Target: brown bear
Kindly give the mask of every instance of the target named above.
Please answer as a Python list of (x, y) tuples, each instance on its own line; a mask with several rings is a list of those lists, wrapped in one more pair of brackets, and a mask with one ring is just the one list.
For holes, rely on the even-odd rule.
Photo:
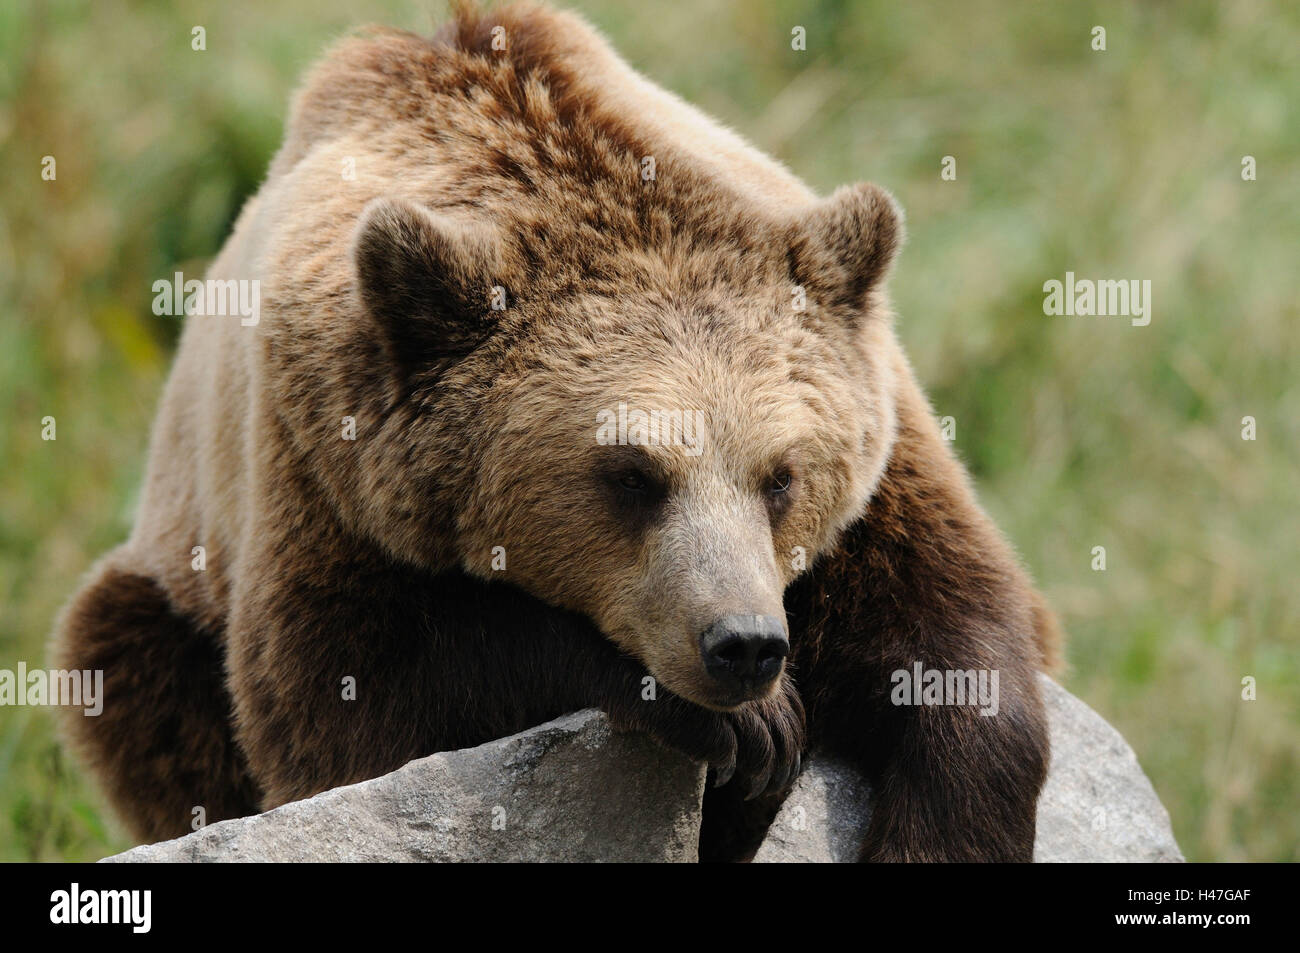
[[(484, 13), (464, 5), (434, 38), (381, 29), (344, 42), (313, 70), (295, 100), (285, 142), (207, 279), (258, 283), (256, 318), (189, 315), (154, 431), (144, 493), (132, 537), (97, 566), (56, 627), (58, 664), (105, 672), (104, 714), (67, 718), (69, 736), (135, 834), (149, 840), (185, 834), (199, 806), (213, 822), (388, 772), (419, 756), (485, 742), (589, 705), (711, 766), (701, 857), (742, 860), (753, 850), (810, 746), (852, 758), (874, 781), (874, 807), (862, 857), (871, 860), (1030, 860), (1048, 745), (1035, 673), (1057, 662), (1056, 626), (1007, 545), (977, 504), (895, 339), (883, 284), (903, 235), (899, 211), (884, 190), (859, 184), (820, 199), (776, 162), (630, 69), (580, 18), (526, 4)], [(925, 670), (997, 673), (1000, 696), (994, 716), (968, 704), (898, 704), (897, 674)]]

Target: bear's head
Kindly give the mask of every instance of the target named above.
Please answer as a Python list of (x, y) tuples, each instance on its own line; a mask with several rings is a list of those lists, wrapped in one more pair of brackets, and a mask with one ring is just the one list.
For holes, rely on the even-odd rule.
[(788, 648), (783, 591), (863, 511), (888, 459), (894, 437), (895, 343), (881, 285), (901, 239), (900, 215), (887, 193), (861, 184), (784, 215), (762, 210), (720, 216), (702, 196), (693, 214), (656, 215), (654, 207), (552, 209), (503, 221), (394, 198), (373, 200), (362, 216), (354, 246), (358, 292), (380, 329), (394, 384), (387, 462), (373, 465), (407, 477), (402, 519), (387, 518), (385, 540), (397, 554), (438, 567), (454, 561), (475, 576), (514, 583), (549, 604), (580, 612), (670, 690), (698, 704), (723, 710), (774, 691)]

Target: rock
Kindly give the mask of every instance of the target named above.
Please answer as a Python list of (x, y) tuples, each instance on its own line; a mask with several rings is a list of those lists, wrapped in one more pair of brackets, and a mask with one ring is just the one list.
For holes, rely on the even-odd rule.
[(847, 763), (824, 754), (815, 754), (807, 760), (799, 778), (753, 859), (755, 863), (786, 862), (855, 862), (865, 837), (870, 818), (870, 787), (865, 777)]
[[(1172, 834), (1169, 817), (1124, 739), (1100, 716), (1045, 675), (1040, 679), (1049, 721), (1053, 761), (1039, 802), (1035, 862), (1176, 862), (1184, 860)], [(832, 862), (853, 860), (869, 819), (869, 787), (856, 770), (828, 756), (813, 754), (753, 860), (757, 862)]]
[[(696, 861), (704, 779), (703, 768), (638, 736), (614, 733), (603, 713), (589, 709), (480, 747), (438, 754), (413, 762), (384, 777), (337, 789), (251, 817), (221, 822), (177, 840), (136, 848), (107, 860), (130, 861)], [(1087, 706), (1045, 676), (1042, 685), (1049, 716), (1053, 757), (1048, 779), (1040, 799), (1035, 859), (1040, 862), (1182, 861), (1165, 811), (1124, 738)], [(870, 816), (870, 787), (854, 767), (814, 752), (757, 853), (755, 862), (847, 862), (855, 859)]]
[(255, 816), (219, 822), (179, 839), (133, 849), (106, 860), (117, 862), (248, 861), (283, 862), (318, 861), (559, 861), (696, 862), (705, 769), (641, 736), (614, 733), (604, 714), (590, 709), (479, 747), (432, 755), (379, 778), (335, 789)]
[(1124, 738), (1091, 708), (1044, 675), (1041, 683), (1050, 718), (1052, 759), (1049, 775), (1040, 797), (1035, 852), (1035, 862), (1182, 862), (1184, 858), (1173, 836), (1169, 816)]

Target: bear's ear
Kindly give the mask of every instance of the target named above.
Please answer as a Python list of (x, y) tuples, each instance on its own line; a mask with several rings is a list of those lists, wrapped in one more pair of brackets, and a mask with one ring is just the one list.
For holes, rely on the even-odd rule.
[(817, 204), (798, 224), (791, 244), (790, 267), (795, 282), (805, 287), (809, 296), (825, 305), (857, 315), (866, 307), (868, 293), (883, 282), (903, 240), (904, 228), (902, 212), (890, 194), (874, 184), (863, 183), (837, 189), (831, 196)]
[(488, 225), (467, 225), (401, 199), (383, 198), (372, 201), (361, 215), (353, 251), (361, 301), (382, 328), (394, 358), (406, 374), (465, 355), (490, 335), (494, 324), (491, 304), (494, 286), (503, 261), (500, 239)]

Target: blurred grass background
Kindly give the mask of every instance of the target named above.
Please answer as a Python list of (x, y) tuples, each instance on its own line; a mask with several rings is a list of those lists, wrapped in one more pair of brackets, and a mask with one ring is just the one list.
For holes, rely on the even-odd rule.
[[(1070, 631), (1071, 689), (1110, 719), (1131, 742), (1167, 807), (1185, 854), (1195, 860), (1296, 860), (1300, 853), (1300, 594), (1296, 540), (1300, 206), (1300, 6), (1259, 2), (1037, 3), (736, 0), (574, 0), (638, 68), (748, 135), (821, 190), (867, 178), (893, 189), (908, 213), (910, 240), (892, 280), (902, 336), (939, 413), (957, 418), (957, 447), (976, 475), (984, 502), (1021, 551)], [(329, 41), (362, 22), (382, 22), (427, 33), (445, 14), (438, 0), (78, 3), (17, 1), (0, 6), (0, 424), (0, 668), (42, 665), (51, 620), (95, 558), (127, 535), (151, 420), (178, 327), (151, 313), (151, 282), (176, 270), (198, 273), (218, 249), (242, 201), (255, 190), (278, 140), (294, 81)], [(129, 845), (83, 774), (60, 752), (50, 711), (0, 707), (0, 860), (94, 859)], [(1150, 278), (1155, 316), (1146, 329), (1119, 318), (1044, 317), (1042, 283), (1069, 270), (1081, 277)], [(1258, 182), (1241, 181), (1241, 156), (1257, 158)], [(1091, 571), (1091, 547), (1106, 546), (1108, 571)], [(40, 440), (42, 416), (56, 416), (58, 441)], [(1107, 52), (1089, 49), (1093, 25), (1107, 28)], [(957, 158), (957, 181), (940, 181), (942, 156)], [(1259, 700), (1242, 702), (1240, 680), (1256, 677)], [(793, 26), (807, 28), (807, 51), (790, 50)], [(1258, 440), (1240, 439), (1244, 415), (1257, 418)], [(206, 52), (191, 51), (192, 26), (206, 28)], [(57, 158), (57, 180), (40, 180), (44, 155)]]

